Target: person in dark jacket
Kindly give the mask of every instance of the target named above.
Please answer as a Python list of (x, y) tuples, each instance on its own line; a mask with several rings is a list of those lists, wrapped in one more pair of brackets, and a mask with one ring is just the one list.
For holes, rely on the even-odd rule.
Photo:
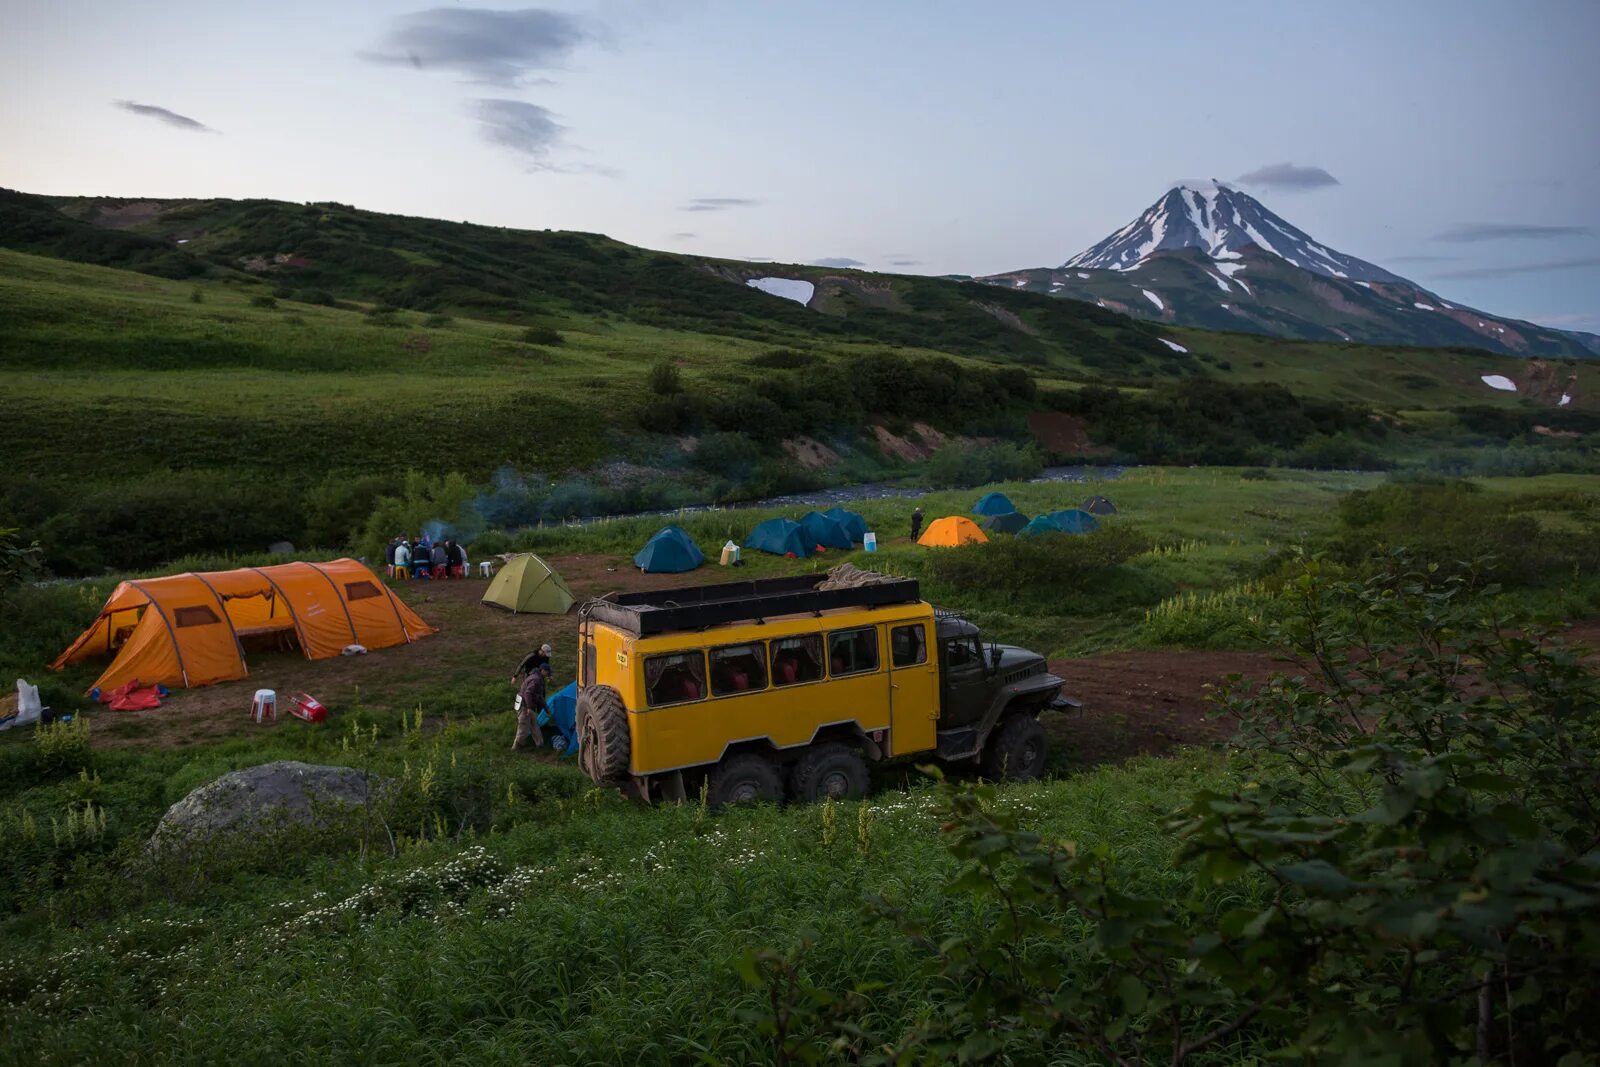
[(442, 541), (435, 541), (430, 550), (430, 558), (432, 566), (433, 578), (445, 578), (449, 577), (448, 564), (448, 553)]
[(924, 516), (921, 508), (918, 507), (914, 509), (911, 519), (911, 537), (912, 541), (917, 541), (920, 535)]
[(466, 556), (463, 547), (451, 538), (446, 541), (448, 564), (453, 577), (465, 577)]
[(535, 650), (529, 653), (520, 663), (512, 677), (512, 681), (516, 682), (535, 671), (540, 667), (550, 667), (553, 650), (551, 645), (545, 643)]
[(540, 713), (549, 713), (546, 698), (546, 685), (551, 672), (548, 662), (539, 665), (526, 676), (519, 689), (516, 712), (517, 724), (512, 748), (514, 752), (521, 748), (525, 738), (530, 739), (535, 747), (543, 747), (544, 739), (537, 722)]
[(386, 547), (385, 552), (387, 573), (389, 577), (394, 578), (396, 562), (396, 553), (401, 540), (398, 536), (390, 539)]

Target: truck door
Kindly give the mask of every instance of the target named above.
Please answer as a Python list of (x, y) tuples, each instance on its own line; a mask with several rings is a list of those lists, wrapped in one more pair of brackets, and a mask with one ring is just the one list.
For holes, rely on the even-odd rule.
[(941, 652), (944, 660), (944, 676), (945, 684), (942, 696), (944, 703), (940, 726), (947, 728), (969, 725), (979, 720), (987, 709), (990, 694), (981, 645), (976, 634), (948, 637)]
[(930, 654), (928, 623), (918, 622), (889, 626), (891, 718), (890, 755), (899, 755), (931, 749), (936, 745), (936, 730), (939, 713), (937, 666)]

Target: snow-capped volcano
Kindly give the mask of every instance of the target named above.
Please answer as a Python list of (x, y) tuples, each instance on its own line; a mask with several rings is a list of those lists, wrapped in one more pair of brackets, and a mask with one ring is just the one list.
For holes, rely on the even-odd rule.
[(1098, 269), (1124, 271), (1136, 268), (1154, 253), (1189, 248), (1197, 249), (1213, 260), (1240, 259), (1240, 249), (1253, 245), (1300, 268), (1326, 276), (1366, 282), (1404, 282), (1401, 278), (1374, 265), (1323, 246), (1267, 209), (1257, 199), (1217, 181), (1178, 184), (1136, 219), (1096, 245), (1066, 261), (1061, 269)]

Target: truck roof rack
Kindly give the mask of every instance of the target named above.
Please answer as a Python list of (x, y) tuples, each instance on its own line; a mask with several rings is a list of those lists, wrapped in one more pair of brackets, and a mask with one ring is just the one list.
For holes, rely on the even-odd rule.
[(891, 604), (911, 603), (920, 600), (919, 583), (914, 579), (896, 579), (849, 588), (817, 590), (828, 575), (820, 574), (752, 580), (645, 592), (625, 593), (584, 603), (581, 615), (640, 637), (679, 631), (696, 631), (726, 623), (851, 607), (871, 608)]

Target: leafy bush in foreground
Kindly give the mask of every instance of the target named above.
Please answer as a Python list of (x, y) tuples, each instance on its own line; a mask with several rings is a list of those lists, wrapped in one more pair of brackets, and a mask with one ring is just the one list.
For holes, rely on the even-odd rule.
[(882, 908), (917, 944), (943, 983), (919, 1026), (900, 1033), (880, 1033), (863, 988), (837, 995), (811, 982), (800, 954), (754, 953), (741, 966), (746, 979), (768, 994), (771, 1009), (759, 1019), (781, 1063), (837, 1056), (870, 1063), (1040, 1061), (1078, 1054), (1121, 1064), (1206, 1058), (1399, 1063), (1587, 1063), (1600, 1041), (1600, 986), (1593, 966), (1600, 927), (1600, 686), (1578, 653), (1500, 618), (1468, 578), (1414, 570), (1398, 557), (1368, 581), (1329, 583), (1313, 561), (1289, 594), (1297, 611), (1274, 635), (1301, 658), (1306, 674), (1223, 691), (1220, 709), (1238, 719), (1249, 783), (1231, 792), (1201, 790), (1171, 819), (1194, 890), (1182, 900), (1124, 872), (1109, 849), (1043, 838), (1000, 807), (991, 788), (946, 788), (943, 800), (949, 851), (963, 864), (949, 891), (998, 908), (993, 926), (944, 937), (921, 915)]

